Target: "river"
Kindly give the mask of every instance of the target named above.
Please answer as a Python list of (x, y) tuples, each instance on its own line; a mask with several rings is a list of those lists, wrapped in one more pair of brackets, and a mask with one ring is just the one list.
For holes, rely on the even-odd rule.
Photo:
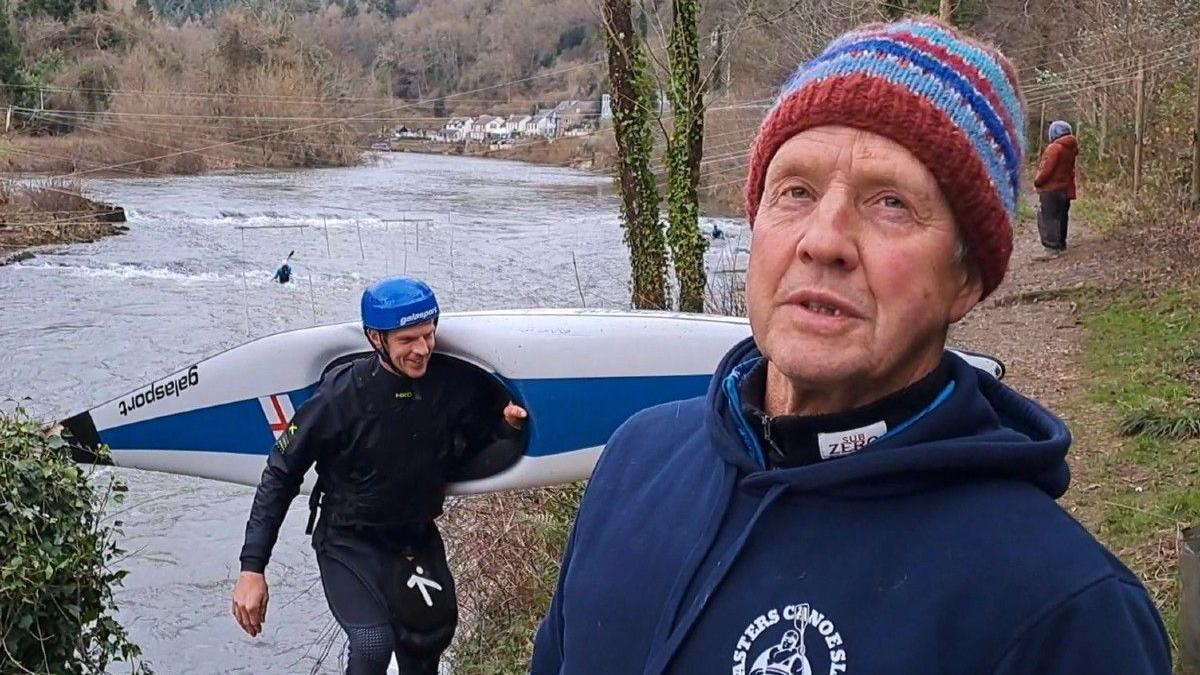
[[(567, 169), (479, 159), (396, 153), (370, 156), (363, 166), (339, 169), (215, 174), (202, 176), (89, 180), (85, 188), (95, 197), (127, 208), (129, 233), (91, 243), (56, 248), (0, 269), (0, 398), (17, 399), (32, 413), (56, 419), (98, 404), (168, 372), (252, 338), (284, 330), (356, 319), (361, 288), (377, 277), (404, 272), (424, 277), (437, 291), (444, 311), (528, 307), (627, 307), (629, 267), (610, 178)], [(159, 673), (338, 673), (337, 653), (321, 661), (321, 650), (335, 637), (307, 538), (302, 535), (307, 506), (298, 498), (285, 524), (268, 573), (272, 597), (264, 633), (255, 640), (244, 635), (232, 620), (228, 606), (252, 488), (186, 477), (118, 469), (102, 469), (129, 483), (128, 501), (111, 514), (124, 524), (122, 568), (131, 572), (117, 595), (121, 620)], [(744, 266), (745, 227), (742, 222), (720, 220), (726, 239), (714, 241), (708, 254), (710, 270)], [(292, 250), (293, 282), (282, 286), (271, 281), (273, 271)]]

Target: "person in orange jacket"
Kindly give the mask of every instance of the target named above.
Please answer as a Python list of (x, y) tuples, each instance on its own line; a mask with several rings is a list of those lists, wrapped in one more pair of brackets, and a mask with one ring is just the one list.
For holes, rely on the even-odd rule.
[(1041, 242), (1049, 255), (1056, 256), (1066, 249), (1070, 202), (1076, 198), (1075, 164), (1079, 149), (1076, 138), (1069, 123), (1059, 120), (1051, 123), (1049, 130), (1049, 138), (1051, 142), (1042, 155), (1034, 184), (1039, 194), (1040, 208), (1038, 223)]

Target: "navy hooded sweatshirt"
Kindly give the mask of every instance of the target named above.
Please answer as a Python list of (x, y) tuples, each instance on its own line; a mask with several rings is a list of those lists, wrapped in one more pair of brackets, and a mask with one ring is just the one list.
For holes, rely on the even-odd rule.
[(635, 415), (612, 436), (589, 484), (566, 551), (555, 597), (537, 636), (532, 674), (730, 673), (734, 675), (938, 674), (973, 675), (1168, 675), (1171, 671), (1168, 640), (1162, 622), (1139, 580), (1054, 501), (1067, 489), (1069, 432), (1050, 412), (952, 355), (950, 382), (929, 407), (853, 454), (795, 468), (763, 470), (761, 442), (741, 411), (740, 383), (762, 358), (749, 339), (731, 350), (715, 375), (707, 397), (658, 406)]

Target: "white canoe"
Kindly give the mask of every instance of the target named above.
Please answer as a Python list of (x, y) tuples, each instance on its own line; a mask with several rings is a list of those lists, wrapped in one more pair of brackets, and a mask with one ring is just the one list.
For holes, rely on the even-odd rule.
[[(516, 465), (491, 477), (450, 486), (453, 493), (477, 493), (565, 483), (587, 478), (610, 434), (634, 412), (656, 404), (702, 395), (719, 361), (734, 344), (750, 335), (748, 321), (738, 318), (659, 312), (582, 310), (509, 310), (442, 314), (436, 351), (471, 363), (493, 375), (530, 414), (528, 447)], [(109, 446), (113, 462), (119, 466), (189, 475), (257, 486), (267, 454), (295, 411), (311, 395), (323, 373), (334, 363), (370, 351), (358, 322), (348, 322), (274, 334), (225, 351), (62, 422), (80, 446), (76, 456), (83, 462), (93, 457), (88, 450), (102, 444)], [(976, 366), (998, 378), (1003, 376), (1003, 364), (987, 356), (958, 352)], [(304, 489), (310, 489), (314, 476), (311, 471)]]

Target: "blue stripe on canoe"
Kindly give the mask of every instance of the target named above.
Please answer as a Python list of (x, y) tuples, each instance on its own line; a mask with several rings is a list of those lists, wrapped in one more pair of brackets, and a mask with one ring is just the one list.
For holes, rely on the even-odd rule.
[[(177, 450), (225, 452), (266, 455), (276, 441), (258, 399), (250, 399), (202, 408), (111, 428), (99, 432), (101, 441), (113, 450)], [(316, 385), (287, 393), (296, 409), (312, 395)]]
[[(619, 425), (639, 410), (669, 401), (690, 398), (705, 393), (711, 375), (685, 375), (681, 376), (656, 376), (506, 380), (506, 384), (520, 402), (531, 410), (531, 446), (525, 453), (529, 456), (546, 456), (604, 444)], [(184, 450), (266, 455), (275, 442), (258, 399), (249, 399), (185, 412), (107, 429), (100, 432), (101, 441), (116, 450)], [(296, 409), (311, 396), (315, 385), (287, 393)]]
[(506, 383), (531, 410), (531, 446), (525, 454), (532, 457), (554, 455), (562, 452), (604, 445), (616, 428), (636, 412), (661, 403), (694, 397), (705, 393), (712, 375), (687, 375), (592, 378), (535, 379), (512, 381)]

